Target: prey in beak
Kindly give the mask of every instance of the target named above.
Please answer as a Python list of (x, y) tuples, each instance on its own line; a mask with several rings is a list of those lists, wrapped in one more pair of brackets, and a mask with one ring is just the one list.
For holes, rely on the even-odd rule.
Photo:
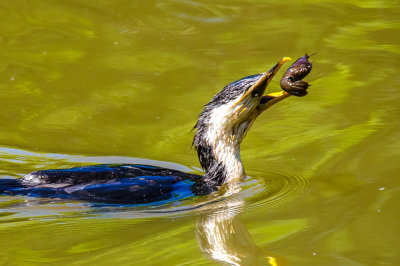
[(310, 85), (301, 79), (305, 78), (311, 71), (312, 67), (312, 62), (308, 61), (310, 55), (306, 54), (293, 63), (284, 74), (281, 79), (280, 83), (282, 91), (269, 93), (264, 95), (267, 87), (284, 63), (293, 60), (289, 57), (284, 57), (274, 66), (267, 72), (261, 74), (258, 79), (243, 95), (239, 102), (240, 102), (250, 96), (254, 99), (258, 100), (256, 108), (259, 114), (278, 102), (292, 95), (300, 97), (307, 95), (307, 89)]

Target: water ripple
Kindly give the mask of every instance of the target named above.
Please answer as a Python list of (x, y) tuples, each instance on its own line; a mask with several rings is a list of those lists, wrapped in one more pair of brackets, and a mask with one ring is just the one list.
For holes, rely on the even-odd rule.
[(303, 191), (307, 184), (307, 180), (305, 176), (300, 173), (287, 171), (264, 171), (263, 174), (264, 178), (263, 180), (265, 183), (261, 186), (257, 186), (258, 189), (248, 190), (253, 193), (246, 196), (249, 198), (249, 203), (246, 209), (250, 209), (262, 207), (272, 207), (283, 204), (290, 201), (295, 199), (298, 192)]

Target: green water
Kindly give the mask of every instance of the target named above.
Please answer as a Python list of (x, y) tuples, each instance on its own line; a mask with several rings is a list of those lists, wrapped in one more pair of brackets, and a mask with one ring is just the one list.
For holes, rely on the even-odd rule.
[[(313, 70), (307, 79), (312, 85), (305, 98), (291, 97), (267, 111), (256, 121), (242, 145), (242, 159), (249, 177), (240, 193), (211, 204), (212, 196), (147, 207), (94, 207), (85, 203), (20, 197), (0, 196), (0, 265), (111, 265), (217, 265), (223, 261), (245, 265), (400, 265), (399, 187), (400, 153), (399, 115), (400, 109), (400, 2), (387, 0), (345, 1), (245, 1), (176, 0), (172, 1), (29, 1), (16, 0), (0, 2), (0, 178), (15, 178), (36, 170), (105, 162), (150, 163), (195, 172), (199, 166), (195, 152), (191, 148), (192, 128), (203, 105), (228, 83), (247, 75), (266, 71), (283, 56), (298, 58), (304, 54), (317, 52)], [(278, 76), (269, 87), (271, 91), (279, 90)]]

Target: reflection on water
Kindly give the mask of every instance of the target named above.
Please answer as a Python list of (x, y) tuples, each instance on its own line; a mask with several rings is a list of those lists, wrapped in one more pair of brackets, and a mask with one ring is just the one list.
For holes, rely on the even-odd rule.
[[(134, 260), (139, 265), (209, 265), (215, 261), (212, 242), (220, 241), (226, 258), (247, 263), (282, 263), (282, 258), (293, 265), (398, 265), (400, 261), (398, 244), (399, 226), (398, 220), (400, 139), (399, 134), (400, 70), (400, 5), (398, 1), (381, 0), (353, 1), (202, 1), (193, 0), (141, 1), (28, 1), (17, 0), (0, 2), (0, 106), (0, 178), (17, 178), (38, 169), (61, 168), (105, 162), (148, 163), (181, 170), (198, 172), (198, 161), (190, 146), (193, 135), (191, 130), (203, 105), (226, 84), (242, 77), (267, 70), (282, 56), (298, 57), (306, 53), (317, 52), (313, 70), (306, 80), (312, 85), (306, 97), (289, 99), (273, 107), (256, 121), (242, 145), (242, 159), (249, 177), (232, 202), (219, 200), (220, 194), (151, 206), (95, 206), (80, 202), (0, 196), (0, 264), (15, 265), (42, 263), (64, 265), (78, 264), (105, 265), (113, 264), (130, 265)], [(206, 234), (210, 228), (221, 236), (214, 240)], [(269, 85), (272, 92), (279, 88), (278, 79)]]
[(241, 208), (244, 204), (243, 200), (237, 199), (228, 199), (222, 203), (221, 207), (212, 213), (202, 218), (198, 219), (196, 226), (197, 237), (202, 251), (207, 256), (215, 261), (231, 265), (256, 265), (257, 256), (258, 248), (252, 240), (244, 224), (238, 219), (237, 214), (241, 212)]
[(196, 223), (196, 234), (201, 250), (209, 259), (225, 265), (269, 265), (273, 266), (282, 265), (274, 256), (260, 249), (253, 240), (245, 225), (239, 216), (242, 211), (245, 204), (243, 200), (235, 196), (231, 196), (220, 204), (212, 206), (213, 210), (198, 219)]

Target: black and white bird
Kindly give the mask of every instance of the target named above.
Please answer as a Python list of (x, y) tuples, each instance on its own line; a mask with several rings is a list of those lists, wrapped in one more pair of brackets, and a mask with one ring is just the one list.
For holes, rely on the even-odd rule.
[(35, 197), (45, 197), (108, 203), (129, 204), (140, 204), (166, 200), (182, 196), (204, 195), (216, 190), (224, 184), (236, 184), (241, 182), (246, 176), (240, 157), (240, 144), (253, 123), (259, 115), (270, 107), (291, 95), (287, 90), (273, 93), (265, 94), (266, 88), (283, 64), (291, 58), (284, 57), (267, 72), (246, 77), (227, 85), (208, 103), (200, 114), (194, 128), (196, 130), (193, 143), (198, 155), (200, 163), (206, 174), (202, 176), (149, 165), (105, 164), (66, 169), (42, 170), (31, 173), (19, 179), (0, 179), (0, 194), (7, 195), (23, 195)]

